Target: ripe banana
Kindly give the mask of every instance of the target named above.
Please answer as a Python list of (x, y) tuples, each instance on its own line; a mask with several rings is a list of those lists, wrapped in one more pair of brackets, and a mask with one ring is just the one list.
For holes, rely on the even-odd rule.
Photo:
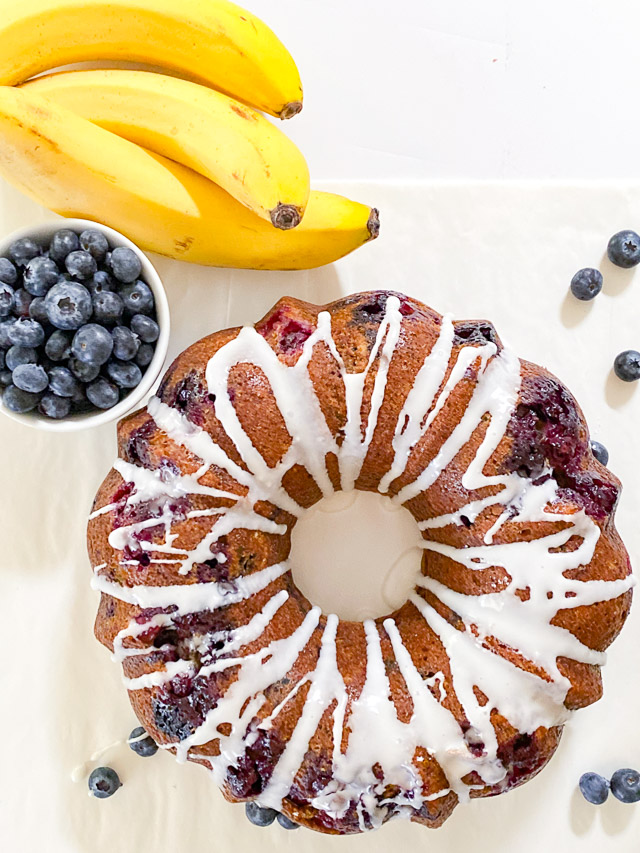
[(22, 88), (47, 99), (128, 140), (191, 168), (216, 183), (242, 203), (277, 227), (287, 230), (299, 224), (309, 196), (309, 172), (301, 152), (283, 133), (261, 114), (216, 91), (191, 82), (151, 72), (120, 70), (82, 70), (40, 77), (25, 84)]
[(282, 118), (290, 118), (302, 109), (302, 91), (298, 72), (292, 57), (270, 29), (255, 16), (227, 0), (20, 0), (4, 1), (0, 19), (0, 85), (16, 85), (41, 72), (75, 62), (102, 60), (123, 60), (160, 66), (218, 89), (256, 108)]
[(333, 262), (378, 234), (377, 211), (337, 195), (312, 191), (302, 224), (290, 231), (281, 231), (258, 217), (212, 182), (185, 167), (119, 137), (24, 89), (0, 86), (0, 175), (42, 204), (63, 215), (83, 217), (108, 224), (123, 232), (141, 247), (174, 258), (208, 265), (263, 269), (306, 269)]

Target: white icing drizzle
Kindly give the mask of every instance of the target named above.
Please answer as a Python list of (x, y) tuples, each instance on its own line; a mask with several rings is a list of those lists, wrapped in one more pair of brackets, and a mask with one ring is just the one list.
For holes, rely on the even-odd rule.
[[(272, 642), (257, 652), (243, 656), (226, 658), (221, 657), (200, 671), (202, 676), (238, 666), (237, 678), (226, 692), (223, 701), (209, 711), (203, 724), (192, 734), (177, 745), (178, 760), (186, 760), (190, 748), (220, 737), (221, 754), (213, 760), (214, 775), (219, 785), (224, 783), (228, 767), (233, 764), (244, 754), (249, 726), (266, 700), (264, 692), (268, 687), (286, 676), (307, 644), (320, 619), (321, 610), (314, 606), (307, 614), (301, 625), (289, 636)], [(218, 734), (217, 725), (232, 721), (232, 731), (226, 736)], [(225, 652), (224, 646), (220, 654)]]
[[(387, 495), (465, 374), (473, 367), (477, 380), (466, 410), (429, 464), (392, 499), (400, 505), (432, 487), (489, 414), (483, 439), (462, 477), (462, 487), (471, 493), (490, 486), (496, 494), (474, 499), (453, 512), (421, 521), (422, 548), (474, 571), (501, 566), (508, 577), (500, 590), (476, 596), (464, 595), (425, 575), (417, 584), (459, 616), (462, 631), (450, 624), (416, 591), (409, 598), (447, 653), (450, 673), (420, 674), (393, 618), (362, 623), (366, 641), (366, 674), (360, 695), (350, 700), (337, 658), (338, 617), (330, 614), (323, 625), (319, 608), (313, 606), (293, 632), (243, 655), (242, 650), (260, 639), (289, 596), (284, 589), (274, 593), (246, 624), (205, 637), (192, 637), (192, 646), (207, 656), (197, 670), (192, 660), (153, 663), (158, 668), (126, 681), (129, 690), (159, 686), (182, 674), (201, 679), (234, 667), (235, 679), (199, 727), (175, 746), (181, 762), (211, 740), (219, 739), (220, 755), (207, 757), (221, 786), (228, 771), (305, 689), (303, 708), (258, 803), (278, 809), (289, 793), (322, 718), (330, 714), (333, 733), (331, 782), (311, 800), (315, 808), (338, 820), (354, 809), (361, 830), (379, 827), (391, 813), (408, 818), (426, 803), (452, 792), (465, 801), (474, 787), (462, 780), (473, 771), (487, 786), (501, 783), (506, 773), (490, 717), (495, 708), (521, 733), (561, 724), (570, 716), (564, 704), (570, 683), (558, 668), (558, 656), (600, 666), (606, 657), (582, 644), (571, 632), (550, 623), (559, 610), (617, 598), (631, 587), (633, 579), (576, 581), (565, 574), (591, 561), (600, 535), (599, 527), (582, 511), (561, 515), (549, 511), (558, 487), (552, 478), (535, 483), (516, 474), (485, 476), (484, 468), (504, 435), (518, 399), (521, 367), (516, 356), (492, 343), (460, 347), (452, 364), (454, 325), (445, 316), (436, 342), (426, 357), (403, 404), (392, 436), (393, 459), (378, 488)], [(403, 325), (399, 298), (390, 296), (364, 371), (349, 373), (332, 337), (330, 313), (322, 311), (294, 366), (284, 364), (261, 335), (249, 326), (216, 352), (207, 365), (206, 380), (217, 418), (232, 441), (241, 463), (234, 462), (203, 430), (155, 397), (147, 409), (158, 427), (193, 456), (198, 469), (190, 474), (154, 471), (119, 460), (114, 467), (134, 488), (121, 502), (96, 509), (90, 519), (140, 503), (153, 504), (156, 517), (112, 529), (108, 542), (117, 553), (128, 547), (149, 552), (151, 562), (176, 565), (178, 575), (188, 575), (195, 565), (211, 559), (219, 539), (237, 528), (283, 535), (288, 529), (255, 511), (257, 502), (267, 502), (297, 518), (304, 511), (282, 485), (285, 474), (296, 464), (307, 469), (325, 497), (335, 492), (325, 463), (329, 453), (337, 457), (341, 490), (353, 490), (373, 440)], [(246, 601), (289, 571), (286, 561), (230, 581), (123, 587), (104, 576), (105, 563), (95, 569), (94, 588), (137, 607), (163, 609), (142, 623), (133, 620), (114, 640), (114, 658), (119, 661), (159, 651), (128, 644), (152, 628), (170, 626), (182, 616)], [(269, 466), (244, 429), (228, 389), (230, 370), (241, 363), (256, 365), (265, 375), (292, 441), (280, 460)], [(328, 428), (308, 369), (315, 346), (324, 346), (334, 359), (344, 385), (347, 417), (340, 444)], [(228, 506), (188, 511), (186, 518), (212, 517), (211, 528), (189, 553), (176, 545), (174, 501), (193, 494), (233, 502)], [(429, 539), (429, 531), (474, 523), (489, 507), (503, 507), (481, 546), (456, 547)], [(381, 641), (385, 634), (414, 706), (409, 720), (400, 721), (393, 701)], [(260, 719), (269, 688), (285, 679), (315, 634), (316, 665), (303, 677), (287, 683), (288, 690), (269, 714)], [(497, 533), (510, 522), (565, 522), (565, 528), (529, 541), (494, 543)], [(449, 783), (439, 791), (422, 788), (420, 746), (440, 764)], [(234, 485), (227, 491), (202, 485), (201, 478), (214, 467), (225, 471)], [(452, 690), (469, 724), (465, 733), (446, 705)], [(149, 528), (163, 528), (163, 541), (149, 542), (137, 535)], [(375, 370), (367, 414), (363, 417), (364, 388), (371, 370)], [(497, 651), (506, 645), (516, 657), (513, 663)], [(580, 540), (574, 550), (561, 550), (573, 536)], [(481, 705), (474, 688), (479, 688), (489, 701)], [(536, 667), (528, 673), (516, 661)], [(342, 751), (345, 724), (350, 734)], [(389, 785), (397, 793), (384, 798)]]
[(92, 579), (92, 587), (113, 597), (142, 608), (175, 608), (174, 613), (179, 616), (197, 612), (213, 610), (248, 599), (266, 587), (289, 570), (288, 563), (274, 564), (258, 572), (235, 579), (232, 583), (204, 583), (158, 586), (138, 585), (127, 587), (109, 581), (101, 574), (94, 575)]

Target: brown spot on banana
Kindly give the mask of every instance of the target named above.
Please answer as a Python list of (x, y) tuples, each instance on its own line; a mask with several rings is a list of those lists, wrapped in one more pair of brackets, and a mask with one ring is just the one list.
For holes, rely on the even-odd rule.
[(378, 238), (380, 227), (379, 210), (375, 208), (372, 208), (367, 224), (367, 229), (370, 235), (369, 240)]
[(182, 240), (176, 239), (174, 242), (176, 253), (181, 254), (187, 251), (190, 247), (194, 241), (194, 237), (187, 236)]
[[(37, 140), (44, 143), (48, 149), (54, 152), (59, 152), (60, 148), (58, 144), (47, 136), (42, 133), (36, 128), (32, 126), (28, 126), (19, 121), (16, 121), (17, 126), (25, 130)], [(37, 145), (35, 151), (41, 146)]]
[(300, 101), (295, 101), (285, 104), (279, 114), (279, 117), (284, 120), (289, 119), (300, 113), (303, 107), (302, 101), (298, 100)]
[(250, 111), (244, 108), (240, 104), (232, 103), (231, 102), (230, 107), (232, 111), (242, 118), (249, 121), (257, 121), (257, 116)]
[(290, 204), (279, 203), (274, 209), (270, 211), (270, 216), (272, 224), (277, 228), (284, 230), (289, 230), (296, 227), (300, 222), (302, 217), (299, 208)]

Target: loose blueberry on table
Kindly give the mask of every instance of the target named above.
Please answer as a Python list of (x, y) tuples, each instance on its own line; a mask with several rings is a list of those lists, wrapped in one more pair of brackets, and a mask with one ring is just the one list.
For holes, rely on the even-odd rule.
[(580, 777), (579, 784), (579, 789), (585, 799), (590, 803), (596, 805), (600, 805), (604, 803), (608, 797), (610, 785), (608, 780), (594, 772), (587, 772)]
[(623, 803), (631, 804), (640, 801), (640, 773), (630, 768), (624, 768), (616, 771), (612, 776), (610, 783), (611, 790), (614, 796)]
[(607, 466), (609, 459), (609, 453), (606, 447), (601, 443), (595, 440), (590, 440), (590, 447), (592, 452), (595, 457), (602, 465)]
[(277, 820), (279, 825), (285, 829), (290, 830), (298, 829), (300, 825), (292, 821), (282, 813), (278, 813)]
[(291, 830), (299, 828), (299, 824), (292, 821), (283, 814), (276, 811), (270, 808), (261, 807), (254, 802), (249, 802), (245, 804), (245, 814), (249, 821), (255, 825), (261, 827), (266, 827), (274, 823), (275, 819), (283, 829)]
[(627, 350), (622, 352), (615, 358), (614, 365), (614, 371), (616, 376), (620, 379), (627, 382), (637, 381), (640, 377), (640, 352), (633, 350)]
[(631, 230), (623, 230), (615, 234), (610, 238), (607, 249), (607, 253), (610, 261), (617, 266), (624, 268), (631, 268), (640, 263), (640, 235)]
[(127, 742), (132, 751), (142, 757), (149, 757), (153, 755), (158, 751), (158, 747), (156, 743), (147, 733), (143, 727), (136, 727), (130, 734)]
[(592, 299), (600, 293), (603, 285), (603, 279), (602, 275), (597, 269), (589, 268), (585, 268), (578, 271), (573, 277), (570, 284), (570, 288), (573, 295), (578, 299), (582, 301), (587, 301)]
[(138, 385), (152, 359), (160, 332), (155, 313), (155, 301), (150, 287), (140, 279), (142, 264), (137, 253), (126, 247), (111, 248), (105, 235), (96, 229), (88, 229), (79, 234), (69, 229), (60, 229), (44, 247), (28, 237), (18, 240), (10, 246), (6, 258), (0, 258), (0, 392), (4, 406), (11, 411), (23, 414), (37, 409), (45, 418), (60, 419), (75, 413), (110, 409)]
[(114, 794), (122, 784), (116, 771), (108, 767), (98, 767), (90, 774), (88, 782), (90, 793), (97, 798), (108, 798)]
[(249, 821), (255, 825), (261, 827), (265, 827), (271, 825), (275, 820), (278, 814), (276, 810), (268, 808), (263, 808), (259, 806), (254, 802), (249, 802), (245, 804), (245, 812)]

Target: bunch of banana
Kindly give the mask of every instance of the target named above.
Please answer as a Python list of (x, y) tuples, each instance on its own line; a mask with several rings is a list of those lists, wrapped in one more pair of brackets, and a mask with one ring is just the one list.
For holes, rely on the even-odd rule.
[[(376, 210), (330, 193), (310, 192), (308, 167), (298, 148), (257, 109), (287, 119), (302, 108), (302, 89), (293, 59), (271, 31), (253, 15), (225, 0), (44, 0), (23, 0), (3, 11), (0, 28), (0, 174), (45, 206), (64, 215), (97, 219), (119, 229), (144, 248), (175, 258), (211, 265), (264, 269), (309, 268), (332, 262), (378, 235)], [(163, 67), (181, 75), (115, 69), (70, 71), (29, 79), (32, 75), (67, 63), (103, 59), (126, 59)]]

